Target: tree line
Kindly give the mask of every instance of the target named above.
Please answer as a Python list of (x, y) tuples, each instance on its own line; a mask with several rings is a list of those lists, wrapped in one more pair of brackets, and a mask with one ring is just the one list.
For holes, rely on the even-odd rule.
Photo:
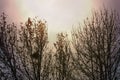
[(51, 49), (49, 45), (47, 28), (46, 21), (42, 21), (35, 18), (34, 19), (28, 18), (28, 20), (23, 24), (22, 22), (20, 26), (16, 26), (15, 22), (10, 24), (5, 13), (2, 13), (0, 17), (0, 80), (120, 80), (120, 29), (119, 14), (114, 10), (105, 8), (103, 9), (98, 11), (94, 11), (92, 15), (92, 17), (88, 18), (85, 19), (83, 25), (79, 25), (71, 31), (71, 35), (72, 39), (71, 41), (68, 37), (69, 35), (66, 33), (58, 33), (56, 42), (53, 43), (54, 49), (54, 50)]

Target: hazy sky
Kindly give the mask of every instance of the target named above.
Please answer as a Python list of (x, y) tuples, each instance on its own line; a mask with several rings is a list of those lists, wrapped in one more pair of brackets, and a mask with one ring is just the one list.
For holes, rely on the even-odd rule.
[(53, 41), (55, 38), (57, 33), (63, 31), (70, 32), (70, 31), (72, 28), (72, 26), (78, 24), (78, 23), (83, 21), (87, 16), (90, 16), (90, 13), (93, 8), (98, 8), (102, 3), (106, 4), (104, 5), (109, 4), (110, 6), (111, 2), (113, 6), (114, 4), (119, 10), (119, 4), (120, 0), (0, 0), (0, 12), (6, 12), (12, 21), (17, 22), (17, 21), (19, 22), (27, 20), (28, 17), (30, 17), (34, 18), (36, 16), (41, 19), (43, 20), (44, 18), (47, 22), (48, 26), (49, 37), (50, 41)]

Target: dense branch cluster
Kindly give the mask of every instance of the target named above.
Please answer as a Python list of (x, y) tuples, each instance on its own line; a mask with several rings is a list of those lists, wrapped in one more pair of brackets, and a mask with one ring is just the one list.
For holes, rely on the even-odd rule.
[(72, 40), (71, 40), (67, 37), (70, 36), (66, 33), (58, 33), (57, 36), (57, 40), (53, 45), (53, 51), (49, 45), (47, 28), (46, 21), (37, 20), (36, 18), (34, 19), (28, 18), (28, 20), (24, 23), (26, 24), (21, 24), (20, 26), (16, 26), (13, 22), (11, 25), (7, 19), (6, 15), (4, 12), (0, 17), (0, 80), (120, 80), (120, 42), (119, 44), (120, 38), (120, 32), (119, 15), (113, 10), (109, 10), (105, 8), (103, 10), (94, 12), (91, 18), (87, 18), (84, 22), (84, 25), (76, 27), (78, 28), (71, 31), (72, 36)]

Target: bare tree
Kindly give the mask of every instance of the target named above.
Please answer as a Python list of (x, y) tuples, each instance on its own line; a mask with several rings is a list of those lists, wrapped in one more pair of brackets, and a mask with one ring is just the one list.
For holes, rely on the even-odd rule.
[(48, 35), (47, 31), (46, 22), (43, 22), (39, 20), (35, 19), (31, 20), (29, 17), (27, 22), (26, 22), (25, 26), (21, 25), (20, 35), (19, 44), (18, 42), (19, 47), (18, 52), (21, 54), (19, 55), (21, 58), (21, 62), (23, 70), (22, 70), (25, 75), (27, 79), (32, 80), (49, 80), (50, 67), (51, 61), (51, 55), (49, 54), (47, 54), (48, 48), (47, 46), (48, 42)]
[(55, 44), (54, 42), (55, 49), (56, 47), (55, 61), (55, 72), (54, 76), (55, 76), (54, 80), (73, 80), (71, 74), (72, 76), (72, 69), (71, 58), (70, 54), (71, 56), (70, 52), (71, 54), (70, 41), (69, 42), (68, 38), (67, 34), (61, 33), (60, 32), (57, 36), (57, 40)]
[(99, 11), (95, 11), (92, 16), (91, 18), (87, 18), (84, 23), (84, 26), (81, 26), (76, 29), (73, 30), (72, 35), (74, 48), (76, 49), (76, 53), (73, 57), (74, 62), (77, 74), (78, 74), (77, 76), (80, 80), (79, 76), (81, 76), (85, 77), (81, 79), (86, 80), (118, 80), (118, 76), (117, 71), (119, 67), (120, 57), (120, 49), (119, 44), (120, 36), (119, 29), (120, 31), (119, 17), (116, 11), (112, 10), (108, 10), (107, 8), (102, 9), (104, 10)]
[(9, 25), (6, 19), (6, 15), (4, 12), (1, 16), (0, 25), (0, 73), (1, 79), (10, 80), (10, 79), (15, 80), (20, 80), (21, 74), (19, 71), (19, 65), (17, 64), (18, 60), (16, 59), (17, 57), (16, 51), (17, 37), (17, 29), (14, 23), (10, 24)]

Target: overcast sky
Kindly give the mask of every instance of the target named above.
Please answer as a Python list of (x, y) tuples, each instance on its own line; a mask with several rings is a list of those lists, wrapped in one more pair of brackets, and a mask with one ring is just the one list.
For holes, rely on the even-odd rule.
[(41, 19), (45, 19), (46, 20), (48, 24), (48, 29), (50, 42), (54, 40), (57, 33), (63, 31), (70, 32), (70, 31), (72, 28), (72, 26), (78, 24), (78, 23), (83, 21), (86, 17), (90, 15), (90, 11), (94, 8), (98, 8), (100, 5), (104, 3), (106, 5), (112, 6), (116, 7), (117, 10), (119, 10), (120, 0), (0, 0), (0, 13), (4, 12), (9, 16), (10, 20), (19, 23), (17, 22), (21, 22), (27, 20), (28, 17), (33, 17), (37, 16)]

